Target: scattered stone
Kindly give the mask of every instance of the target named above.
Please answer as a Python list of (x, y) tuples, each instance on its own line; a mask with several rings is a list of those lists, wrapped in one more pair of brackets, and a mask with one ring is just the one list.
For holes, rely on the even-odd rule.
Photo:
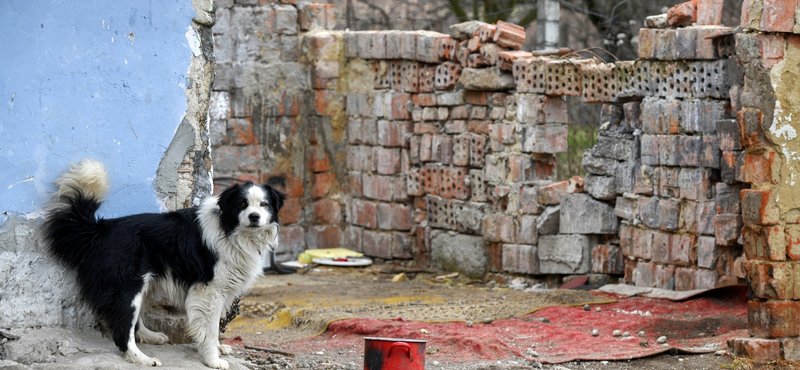
[(653, 15), (646, 17), (645, 22), (645, 26), (648, 28), (657, 28), (661, 29), (665, 28), (669, 28), (668, 18), (666, 13), (663, 14)]
[(597, 312), (601, 312), (601, 308), (600, 307), (596, 307), (595, 310)]
[(639, 345), (643, 347), (649, 347), (649, 343), (646, 341), (642, 341), (638, 343), (640, 344)]
[(400, 282), (407, 281), (408, 279), (407, 275), (404, 273), (399, 273), (392, 278), (392, 282)]
[(466, 321), (467, 328), (468, 327), (473, 327), (473, 325), (474, 325), (472, 321)]
[(498, 68), (464, 68), (458, 82), (465, 90), (488, 91), (502, 91), (515, 88), (515, 83), (511, 73), (506, 73)]
[(483, 324), (488, 324), (486, 325), (492, 324), (493, 320), (494, 319), (488, 318), (484, 320), (483, 319)]
[(439, 349), (435, 347), (430, 347), (426, 349), (426, 354), (431, 355), (435, 354), (439, 352)]
[(625, 337), (630, 337), (630, 332), (626, 331), (622, 333), (622, 336)]
[(614, 330), (612, 333), (612, 334), (614, 337), (618, 337), (622, 336), (622, 331), (620, 330)]
[(599, 331), (597, 329), (593, 329), (591, 333), (592, 336), (595, 337), (599, 336)]
[(662, 336), (658, 337), (656, 342), (660, 344), (665, 344), (667, 341), (667, 337), (665, 336)]
[(723, 356), (728, 352), (725, 350), (719, 350), (713, 353), (715, 354), (713, 355), (718, 356)]
[(586, 311), (590, 311), (590, 309), (591, 309), (589, 304), (585, 304), (587, 305), (584, 305), (583, 309)]
[(644, 331), (639, 331), (638, 334), (639, 337), (645, 337), (646, 335)]

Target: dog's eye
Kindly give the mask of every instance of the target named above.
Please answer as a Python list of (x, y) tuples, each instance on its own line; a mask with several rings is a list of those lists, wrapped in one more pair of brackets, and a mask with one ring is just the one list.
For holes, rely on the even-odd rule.
[(240, 207), (242, 208), (246, 208), (248, 206), (246, 202), (242, 202), (241, 204), (240, 202)]
[(267, 205), (267, 203), (265, 202), (261, 202), (260, 205), (262, 207), (266, 207)]

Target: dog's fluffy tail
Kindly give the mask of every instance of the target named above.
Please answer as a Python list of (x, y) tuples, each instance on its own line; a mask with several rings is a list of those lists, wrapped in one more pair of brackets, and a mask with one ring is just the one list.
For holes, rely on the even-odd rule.
[(73, 164), (56, 182), (58, 189), (54, 194), (50, 211), (45, 219), (44, 228), (45, 237), (53, 254), (72, 267), (77, 267), (97, 242), (96, 233), (98, 226), (96, 212), (109, 190), (109, 178), (106, 170), (101, 163), (87, 158), (79, 164)]

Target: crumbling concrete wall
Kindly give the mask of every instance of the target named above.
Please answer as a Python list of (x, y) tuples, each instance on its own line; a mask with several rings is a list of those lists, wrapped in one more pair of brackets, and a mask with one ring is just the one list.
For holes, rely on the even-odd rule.
[(2, 217), (0, 230), (0, 328), (22, 328), (40, 326), (88, 327), (94, 324), (94, 316), (80, 300), (73, 273), (66, 270), (49, 256), (41, 236), (40, 225), (49, 195), (54, 189), (53, 181), (71, 162), (90, 157), (106, 162), (111, 177), (112, 191), (99, 212), (107, 217), (175, 209), (194, 204), (211, 192), (207, 117), (208, 99), (214, 68), (210, 28), (214, 21), (214, 12), (210, 1), (195, 0), (166, 4), (158, 3), (136, 6), (90, 1), (73, 4), (32, 1), (12, 1), (0, 17), (0, 41), (7, 50), (1, 58), (0, 89), (6, 102), (0, 122), (0, 156), (3, 163), (0, 179), (3, 189)]
[(797, 66), (800, 61), (800, 20), (797, 16), (798, 5), (793, 1), (772, 1), (748, 0), (743, 3), (741, 22), (742, 33), (736, 35), (736, 52), (745, 74), (744, 88), (741, 93), (742, 109), (738, 115), (742, 153), (740, 163), (744, 173), (743, 181), (749, 184), (749, 189), (741, 191), (744, 250), (747, 260), (743, 265), (751, 293), (751, 300), (748, 304), (749, 331), (753, 338), (739, 338), (729, 342), (729, 347), (736, 355), (751, 358), (759, 364), (777, 360), (800, 361), (800, 329), (796, 315), (800, 306), (800, 291), (798, 241), (800, 200), (797, 190), (797, 160), (798, 146), (797, 131), (800, 127), (797, 122), (798, 111)]

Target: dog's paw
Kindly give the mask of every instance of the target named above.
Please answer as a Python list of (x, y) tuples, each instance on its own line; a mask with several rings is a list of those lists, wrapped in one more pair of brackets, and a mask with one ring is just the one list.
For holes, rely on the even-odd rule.
[(140, 342), (149, 344), (160, 345), (164, 344), (168, 342), (169, 338), (165, 333), (159, 332), (151, 332), (153, 331), (146, 332), (141, 330), (136, 332), (136, 339)]
[(218, 346), (219, 353), (222, 355), (227, 355), (231, 354), (232, 350), (231, 346), (222, 344)]
[(133, 351), (129, 349), (125, 354), (125, 358), (130, 362), (135, 364), (149, 366), (158, 367), (162, 366), (161, 361), (157, 358), (152, 358), (145, 355), (138, 351)]
[(218, 359), (210, 360), (205, 362), (205, 365), (211, 368), (218, 369), (228, 369), (229, 365), (227, 361), (217, 358)]

